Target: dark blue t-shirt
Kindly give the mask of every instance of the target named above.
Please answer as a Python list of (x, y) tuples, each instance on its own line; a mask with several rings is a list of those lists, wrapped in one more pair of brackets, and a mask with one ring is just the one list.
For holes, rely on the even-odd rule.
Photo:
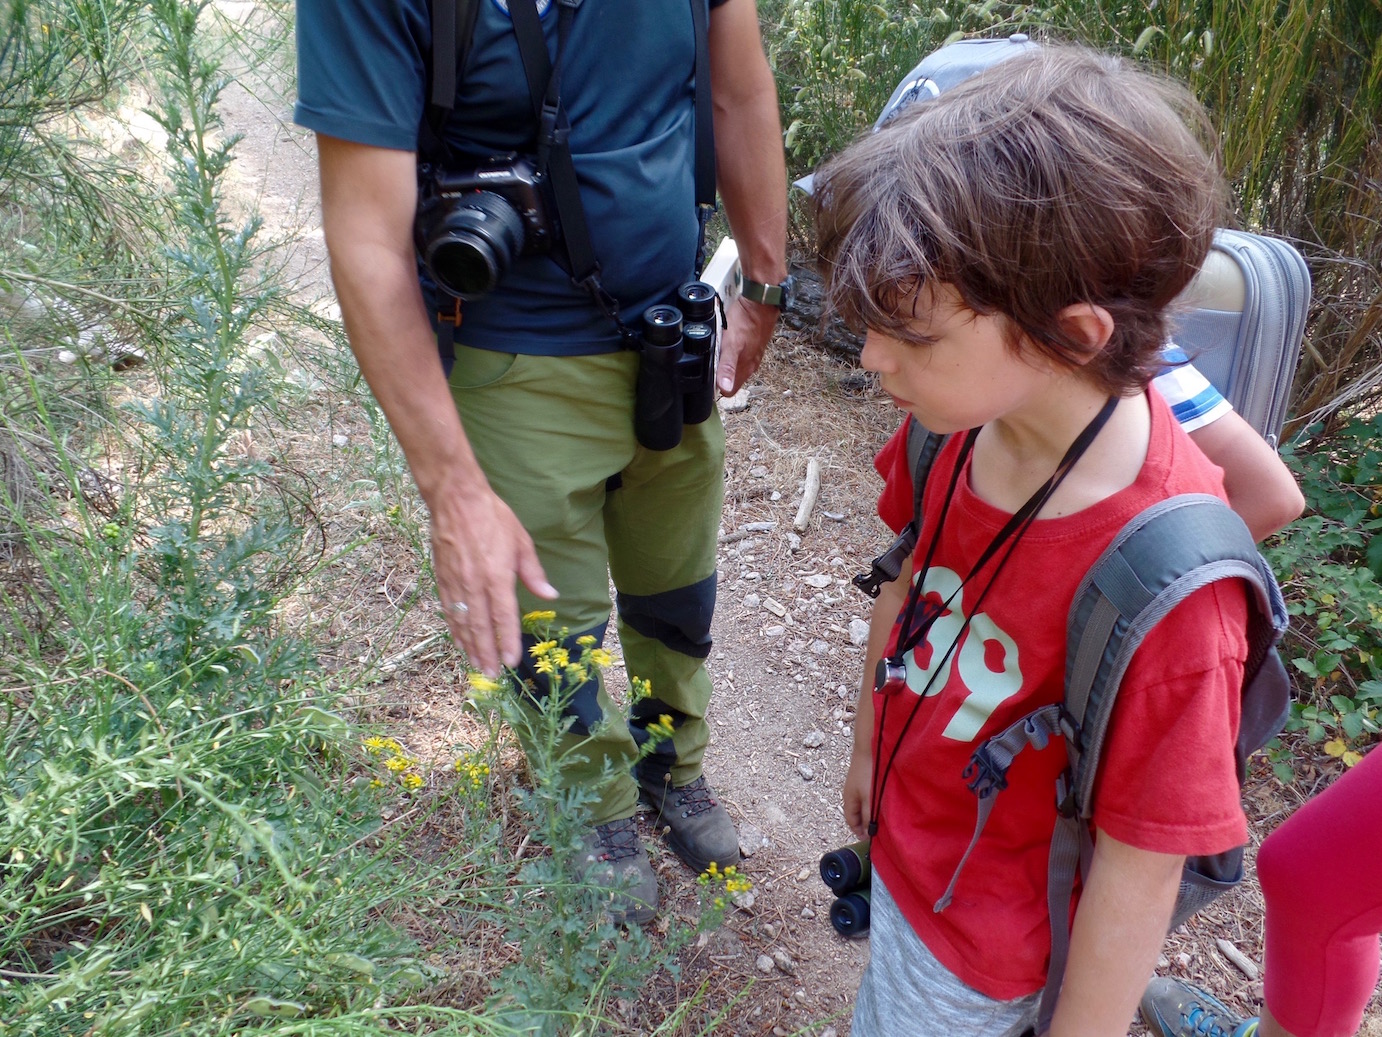
[[(571, 148), (592, 240), (606, 289), (620, 300), (625, 321), (635, 322), (647, 306), (661, 302), (692, 273), (698, 228), (694, 208), (694, 35), (690, 0), (584, 0), (573, 14), (561, 96), (571, 124)], [(429, 0), (297, 0), (299, 96), (294, 120), (309, 129), (357, 143), (413, 151), (424, 109), (425, 59), (430, 51)], [(460, 341), (481, 348), (549, 355), (579, 355), (619, 348), (614, 325), (547, 255), (517, 259), (495, 292), (464, 304)], [(534, 128), (528, 89), (505, 0), (480, 0), (472, 49), (445, 136), (457, 154), (479, 159), (495, 154), (530, 151)], [(556, 51), (557, 4), (538, 0), (551, 55)]]

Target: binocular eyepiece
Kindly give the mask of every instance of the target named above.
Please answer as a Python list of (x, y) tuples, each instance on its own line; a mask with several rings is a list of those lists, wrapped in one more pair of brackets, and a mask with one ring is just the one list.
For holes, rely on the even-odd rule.
[(837, 932), (846, 937), (865, 936), (869, 930), (871, 874), (870, 845), (869, 840), (861, 840), (825, 854), (820, 861), (820, 876), (836, 897), (829, 910), (830, 921)]
[(685, 424), (698, 424), (708, 419), (714, 406), (714, 371), (717, 330), (715, 322), (716, 294), (713, 286), (694, 280), (679, 287), (674, 304), (655, 305), (645, 310), (639, 346), (640, 359), (635, 400), (635, 432), (638, 443), (649, 450), (667, 450), (679, 445)]

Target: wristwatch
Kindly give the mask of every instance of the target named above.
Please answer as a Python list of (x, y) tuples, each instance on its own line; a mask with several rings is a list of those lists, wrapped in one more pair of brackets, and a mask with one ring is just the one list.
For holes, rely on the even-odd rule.
[(742, 283), (741, 296), (750, 301), (775, 307), (785, 313), (792, 301), (794, 284), (794, 279), (790, 274), (779, 284), (769, 284), (745, 278)]

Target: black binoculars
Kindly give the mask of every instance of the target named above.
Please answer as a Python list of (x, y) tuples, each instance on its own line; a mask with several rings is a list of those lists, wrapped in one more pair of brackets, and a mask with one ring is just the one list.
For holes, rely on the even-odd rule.
[(869, 840), (861, 840), (825, 854), (820, 861), (820, 877), (836, 896), (829, 910), (830, 921), (836, 931), (845, 937), (860, 937), (869, 932), (871, 872)]
[(693, 281), (679, 287), (674, 305), (655, 305), (644, 311), (642, 332), (638, 344), (640, 359), (636, 388), (634, 422), (637, 441), (644, 448), (658, 451), (675, 448), (681, 442), (683, 426), (707, 421), (714, 406), (714, 374), (716, 333), (716, 294), (714, 288), (705, 282)]

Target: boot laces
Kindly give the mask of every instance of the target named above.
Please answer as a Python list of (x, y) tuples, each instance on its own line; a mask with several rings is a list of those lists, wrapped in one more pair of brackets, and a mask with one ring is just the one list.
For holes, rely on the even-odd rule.
[(600, 860), (616, 862), (635, 856), (640, 849), (637, 831), (637, 823), (633, 818), (613, 821), (596, 826), (596, 832), (603, 851), (600, 855)]
[(674, 790), (678, 804), (684, 817), (694, 817), (718, 806), (704, 776), (700, 776), (687, 785)]

